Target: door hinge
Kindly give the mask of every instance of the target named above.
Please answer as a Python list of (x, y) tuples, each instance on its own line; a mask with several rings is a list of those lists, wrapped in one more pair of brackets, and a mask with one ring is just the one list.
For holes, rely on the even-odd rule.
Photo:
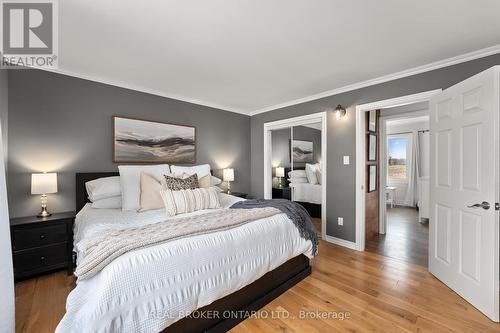
[(495, 203), (495, 210), (498, 210), (496, 211), (500, 210), (500, 203)]

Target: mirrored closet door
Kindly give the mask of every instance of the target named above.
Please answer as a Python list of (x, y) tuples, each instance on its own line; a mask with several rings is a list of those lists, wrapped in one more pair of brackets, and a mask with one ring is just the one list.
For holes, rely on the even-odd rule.
[(272, 142), (272, 168), (273, 182), (272, 199), (282, 198), (292, 200), (297, 202), (304, 206), (313, 217), (320, 218), (321, 214), (322, 192), (322, 180), (321, 159), (322, 147), (321, 122), (307, 124), (274, 130), (271, 132)]

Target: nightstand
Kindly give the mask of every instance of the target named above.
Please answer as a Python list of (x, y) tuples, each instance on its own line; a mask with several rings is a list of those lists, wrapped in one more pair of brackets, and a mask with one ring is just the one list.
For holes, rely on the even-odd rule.
[(236, 192), (232, 191), (230, 193), (226, 193), (228, 192), (226, 191), (221, 192), (227, 194), (242, 198), (247, 198), (248, 194), (240, 192)]
[(46, 218), (28, 217), (10, 219), (11, 236), (13, 256), (14, 272), (15, 279), (20, 279), (58, 269), (67, 268), (69, 276), (73, 273), (73, 262), (72, 258), (73, 240), (73, 225), (75, 216), (75, 212), (69, 212), (65, 213), (58, 213)]
[(279, 198), (291, 200), (291, 188), (289, 187), (280, 187), (282, 188), (277, 187), (273, 187), (272, 190), (272, 198), (275, 199), (279, 199)]

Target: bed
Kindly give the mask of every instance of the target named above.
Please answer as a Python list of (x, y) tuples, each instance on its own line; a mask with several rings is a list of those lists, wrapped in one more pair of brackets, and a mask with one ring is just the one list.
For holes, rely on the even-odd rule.
[[(309, 260), (312, 256), (312, 244), (299, 236), (298, 231), (283, 213), (240, 226), (233, 229), (182, 239), (129, 252), (114, 260), (95, 276), (87, 280), (80, 281), (68, 297), (65, 316), (58, 327), (57, 332), (82, 332), (86, 331), (113, 332), (224, 332), (233, 327), (267, 303), (310, 274)], [(167, 218), (162, 209), (143, 213), (126, 212), (116, 209), (92, 209), (88, 203), (84, 182), (102, 177), (118, 175), (114, 173), (89, 173), (76, 175), (76, 206), (79, 212), (75, 222), (75, 248), (77, 264), (81, 254), (78, 247), (79, 241), (103, 230), (124, 225), (134, 226), (163, 221)], [(221, 202), (224, 208), (241, 199), (221, 193)], [(203, 312), (219, 315), (202, 316)]]
[[(302, 183), (294, 183), (289, 181), (287, 176), (287, 184), (291, 189), (291, 200), (297, 202), (303, 206), (304, 206), (311, 216), (317, 218), (321, 218), (322, 191), (322, 185), (318, 184)], [(285, 168), (285, 176), (293, 169), (289, 168)], [(292, 170), (304, 170), (304, 167), (296, 167)]]

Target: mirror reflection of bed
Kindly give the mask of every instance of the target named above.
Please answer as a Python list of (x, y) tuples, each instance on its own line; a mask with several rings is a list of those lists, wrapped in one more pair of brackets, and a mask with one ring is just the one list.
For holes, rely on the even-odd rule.
[(309, 213), (313, 218), (315, 224), (319, 235), (321, 235), (322, 172), (321, 167), (321, 122), (304, 125), (296, 126), (272, 131), (272, 148), (273, 184), (272, 195), (273, 199), (282, 198), (294, 201), (302, 205)]

